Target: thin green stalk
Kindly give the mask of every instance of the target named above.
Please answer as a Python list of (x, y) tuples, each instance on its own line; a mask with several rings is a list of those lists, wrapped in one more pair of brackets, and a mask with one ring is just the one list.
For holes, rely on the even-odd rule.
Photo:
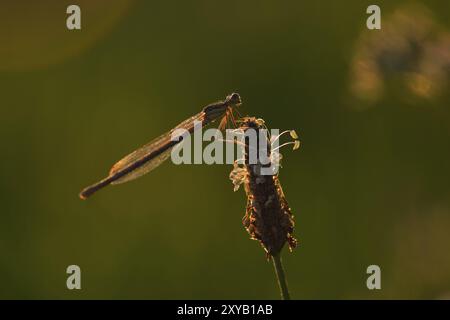
[(281, 296), (283, 300), (290, 300), (290, 296), (287, 284), (286, 276), (283, 267), (281, 259), (280, 252), (272, 257), (274, 267), (277, 278), (281, 293)]

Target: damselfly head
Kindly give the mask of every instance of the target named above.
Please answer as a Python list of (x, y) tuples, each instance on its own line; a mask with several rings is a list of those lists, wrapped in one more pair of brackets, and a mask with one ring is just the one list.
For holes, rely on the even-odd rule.
[(230, 105), (238, 106), (242, 104), (242, 101), (240, 95), (237, 93), (233, 93), (229, 95), (226, 98), (227, 103)]

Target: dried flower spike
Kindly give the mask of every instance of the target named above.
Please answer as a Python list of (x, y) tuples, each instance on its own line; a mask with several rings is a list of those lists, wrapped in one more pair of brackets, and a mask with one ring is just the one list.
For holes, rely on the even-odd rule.
[[(296, 245), (298, 241), (292, 236), (294, 227), (293, 215), (284, 195), (277, 173), (270, 175), (265, 175), (261, 174), (263, 168), (270, 167), (271, 163), (263, 165), (260, 160), (260, 149), (256, 153), (258, 156), (256, 163), (251, 164), (249, 157), (250, 146), (248, 137), (245, 138), (245, 162), (241, 165), (236, 162), (234, 168), (230, 174), (230, 178), (233, 182), (235, 191), (238, 189), (240, 184), (244, 184), (245, 189), (247, 196), (247, 207), (245, 216), (243, 218), (243, 223), (251, 238), (259, 241), (266, 252), (268, 258), (279, 254), (286, 242), (287, 242), (291, 251)], [(256, 131), (257, 142), (256, 146), (267, 145), (267, 149), (268, 158), (272, 162), (281, 160), (281, 155), (271, 149), (271, 143), (279, 138), (279, 136), (274, 139), (267, 139), (267, 134), (258, 134), (266, 128), (262, 119), (257, 119), (253, 117), (247, 117), (242, 119), (240, 129), (244, 134), (247, 130), (252, 129)], [(298, 138), (295, 131), (288, 131), (294, 139)], [(292, 144), (298, 148), (300, 142), (297, 140), (287, 144)], [(265, 138), (266, 142), (258, 141)]]

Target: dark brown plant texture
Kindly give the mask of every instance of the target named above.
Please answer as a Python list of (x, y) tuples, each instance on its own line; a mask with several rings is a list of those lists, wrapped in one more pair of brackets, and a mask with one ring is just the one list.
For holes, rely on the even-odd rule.
[[(235, 192), (243, 183), (247, 198), (247, 203), (246, 210), (243, 220), (243, 224), (252, 239), (259, 241), (265, 251), (268, 258), (279, 254), (286, 243), (288, 244), (290, 251), (297, 246), (297, 240), (293, 237), (294, 225), (293, 215), (285, 196), (278, 177), (278, 170), (273, 174), (262, 174), (264, 167), (267, 171), (271, 165), (279, 165), (282, 156), (277, 152), (272, 152), (272, 142), (280, 137), (274, 137), (270, 139), (267, 134), (260, 134), (260, 130), (267, 130), (263, 120), (252, 117), (247, 117), (242, 120), (240, 127), (241, 133), (245, 134), (249, 129), (253, 129), (256, 134), (257, 144), (257, 148), (264, 147), (269, 163), (262, 164), (260, 157), (260, 150), (257, 150), (257, 160), (254, 164), (249, 160), (250, 149), (249, 138), (245, 136), (245, 141), (243, 144), (245, 161), (242, 165), (235, 161), (234, 168), (230, 174), (230, 178), (233, 182), (235, 186)], [(288, 131), (295, 140), (287, 144), (294, 144), (294, 149), (298, 148), (300, 143), (297, 139), (296, 131)]]

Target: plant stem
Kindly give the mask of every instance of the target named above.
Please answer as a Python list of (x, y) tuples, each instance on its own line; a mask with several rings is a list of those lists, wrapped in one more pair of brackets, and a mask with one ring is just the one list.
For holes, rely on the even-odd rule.
[(287, 284), (286, 278), (281, 259), (280, 252), (272, 257), (274, 267), (281, 293), (281, 296), (283, 300), (290, 300), (290, 296)]

